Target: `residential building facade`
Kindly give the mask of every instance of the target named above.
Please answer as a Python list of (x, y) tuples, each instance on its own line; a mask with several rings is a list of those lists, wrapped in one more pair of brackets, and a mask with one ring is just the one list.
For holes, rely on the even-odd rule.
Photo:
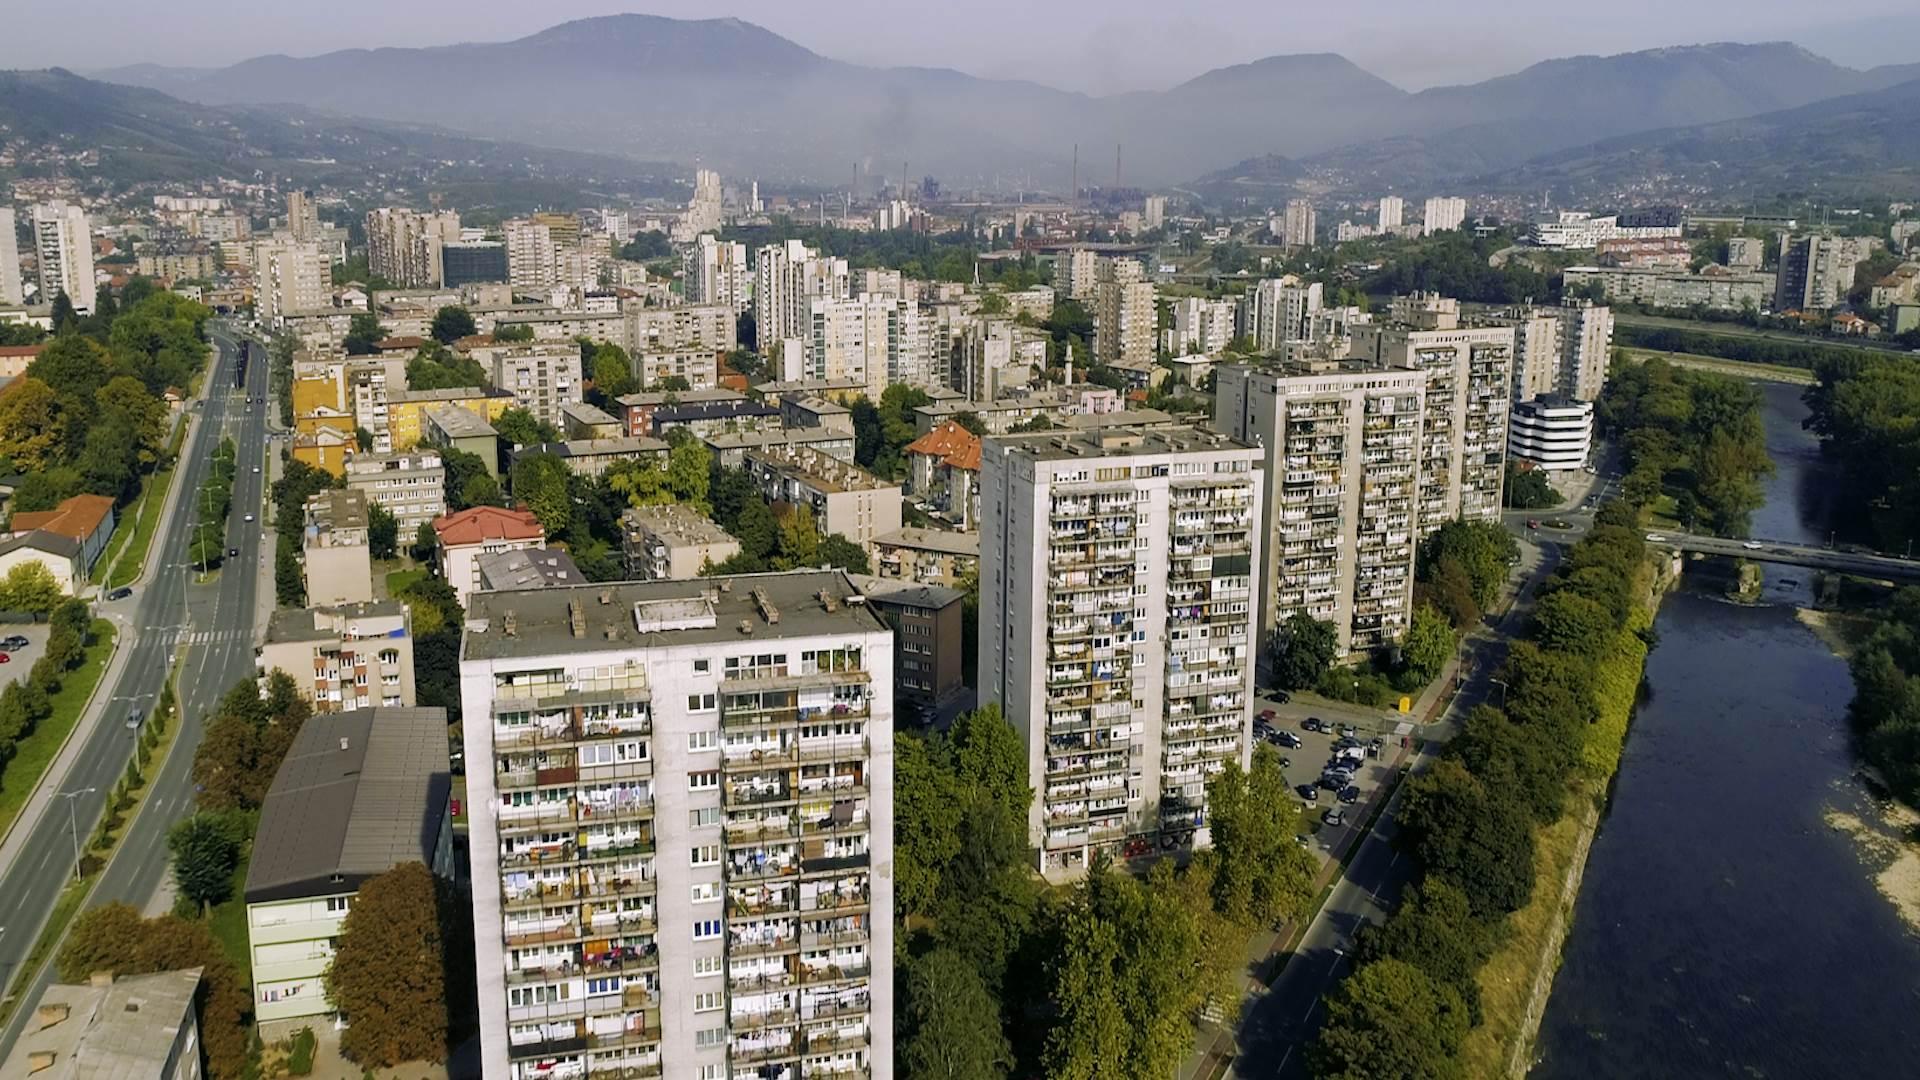
[[(96, 284), (91, 231), (88, 216), (83, 207), (62, 202), (34, 204), (31, 222), (38, 264), (39, 302), (49, 304), (63, 292), (80, 314), (92, 314), (96, 300)], [(7, 242), (12, 243), (12, 234), (7, 234)]]
[(639, 580), (688, 580), (698, 577), (704, 568), (720, 565), (741, 552), (740, 543), (716, 523), (693, 507), (680, 503), (628, 509), (621, 514), (624, 562), (629, 577)]
[(263, 644), (256, 649), (256, 665), (263, 680), (276, 669), (292, 677), (319, 714), (378, 707), (410, 707), (416, 704), (413, 647), (408, 609), (398, 601), (383, 600), (303, 609), (278, 608), (271, 615)]
[(397, 519), (402, 545), (409, 543), (421, 525), (429, 523), (446, 512), (445, 481), (446, 471), (440, 454), (431, 450), (415, 449), (396, 453), (365, 453), (353, 455), (345, 463), (345, 479), (348, 490), (360, 491), (371, 504), (379, 506)]

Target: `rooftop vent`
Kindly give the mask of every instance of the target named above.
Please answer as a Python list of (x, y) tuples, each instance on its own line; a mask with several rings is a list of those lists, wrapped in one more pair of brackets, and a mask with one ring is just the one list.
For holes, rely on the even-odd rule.
[(70, 1006), (65, 1003), (52, 1003), (39, 1006), (34, 1013), (34, 1030), (44, 1030), (67, 1020), (70, 1014)]
[(350, 742), (349, 738), (344, 736), (339, 739), (339, 749), (343, 752), (350, 750)]
[(753, 632), (753, 625), (750, 619), (742, 619), (738, 624), (738, 630), (741, 634), (750, 636)]
[(610, 605), (612, 601), (612, 590), (601, 590), (598, 594), (598, 602), (602, 605)]
[(576, 640), (586, 637), (586, 617), (584, 607), (576, 597), (568, 600), (568, 610), (570, 633)]
[(780, 611), (773, 603), (765, 588), (757, 586), (752, 589), (751, 594), (756, 607), (764, 620), (770, 625), (777, 625), (780, 620)]
[(837, 612), (839, 605), (838, 601), (830, 589), (822, 588), (818, 593), (818, 597), (825, 611), (829, 613)]
[(517, 619), (514, 611), (509, 610), (503, 613), (501, 621), (503, 634), (508, 637), (517, 637)]

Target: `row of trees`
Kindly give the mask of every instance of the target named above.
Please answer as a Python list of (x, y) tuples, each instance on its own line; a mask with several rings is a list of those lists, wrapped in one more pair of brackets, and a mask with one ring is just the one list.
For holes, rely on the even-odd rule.
[(1745, 536), (1750, 513), (1764, 502), (1759, 480), (1774, 468), (1766, 451), (1758, 390), (1751, 383), (1715, 373), (1680, 368), (1655, 357), (1637, 364), (1616, 363), (1596, 410), (1601, 430), (1624, 448), (1630, 469), (1621, 485), (1622, 497), (1636, 506), (1650, 505), (1665, 492), (1673, 498), (1673, 515), (1688, 528), (1703, 526), (1723, 536)]
[(211, 455), (208, 474), (201, 487), (192, 494), (196, 518), (188, 553), (188, 560), (204, 568), (219, 566), (225, 557), (227, 522), (231, 512), (233, 487), (237, 469), (237, 447), (231, 438), (224, 438)]
[(305, 504), (308, 499), (324, 491), (343, 485), (344, 480), (306, 463), (289, 458), (285, 462), (281, 477), (273, 482), (270, 490), (276, 531), (275, 580), (278, 606), (296, 608), (305, 606), (305, 584), (303, 572), (302, 537)]
[(102, 494), (124, 503), (138, 490), (140, 479), (167, 458), (168, 411), (161, 394), (169, 388), (190, 389), (204, 365), (208, 351), (201, 332), (209, 310), (169, 292), (155, 292), (144, 279), (135, 279), (118, 306), (103, 293), (102, 313), (69, 322), (0, 396), (0, 467), (23, 476), (12, 503), (15, 510), (46, 510), (77, 493)]
[(1295, 842), (1299, 812), (1275, 755), (1262, 746), (1250, 772), (1230, 764), (1208, 787), (1214, 846), (1180, 870), (1164, 859), (1142, 880), (1100, 860), (1074, 889), (1044, 890), (1030, 871), (1025, 822), (1031, 799), (1024, 744), (995, 706), (959, 718), (944, 736), (898, 736), (896, 783), (897, 902), (902, 920), (900, 1059), (905, 1075), (989, 1080), (1014, 1075), (1060, 1080), (1171, 1075), (1192, 1045), (1192, 1021), (1203, 1007), (1232, 1008), (1249, 931), (1299, 913), (1307, 899), (1313, 863)]
[(1833, 504), (1845, 531), (1866, 536), (1884, 550), (1907, 550), (1920, 533), (1920, 368), (1909, 360), (1854, 351), (1819, 363), (1816, 383), (1804, 396), (1811, 410), (1806, 426), (1821, 436), (1824, 450), (1841, 464), (1833, 473), (1841, 489)]
[(1880, 770), (1896, 794), (1910, 804), (1920, 803), (1920, 678), (1915, 677), (1920, 671), (1920, 588), (1908, 587), (1897, 592), (1850, 663), (1856, 690), (1849, 711), (1863, 757)]
[[(1654, 351), (1687, 353), (1740, 361), (1817, 370), (1825, 364), (1864, 354), (1873, 357), (1874, 352), (1852, 346), (1739, 333), (1726, 333), (1708, 329), (1684, 327), (1622, 325), (1616, 329), (1616, 345)], [(1743, 320), (1757, 325), (1761, 318), (1754, 313)], [(1781, 321), (1773, 325), (1783, 328), (1789, 324)]]
[[(67, 674), (84, 662), (87, 648), (93, 643), (93, 625), (87, 606), (79, 600), (67, 599), (52, 607), (49, 634), (44, 654), (30, 668), (25, 678), (16, 678), (0, 691), (0, 771), (15, 757), (18, 743), (32, 734), (52, 714), (52, 698), (60, 689)], [(38, 783), (38, 776), (17, 778), (27, 783)]]
[(1463, 1077), (1460, 1051), (1469, 1031), (1482, 1020), (1479, 970), (1502, 939), (1506, 916), (1531, 902), (1535, 878), (1536, 830), (1559, 819), (1577, 779), (1602, 785), (1614, 766), (1628, 702), (1611, 703), (1605, 687), (1627, 660), (1636, 668), (1645, 651), (1634, 630), (1647, 576), (1638, 509), (1622, 501), (1603, 506), (1596, 528), (1572, 550), (1536, 603), (1529, 640), (1515, 642), (1499, 677), (1504, 686), (1500, 707), (1481, 705), (1471, 711), (1441, 760), (1408, 783), (1399, 841), (1415, 857), (1419, 876), (1385, 925), (1360, 934), (1353, 973), (1327, 994), (1327, 1019), (1311, 1053), (1316, 1075), (1332, 1077)]
[(207, 721), (202, 739), (195, 749), (191, 773), (196, 787), (195, 806), (200, 811), (257, 813), (278, 770), (304, 723), (313, 715), (311, 704), (290, 675), (277, 669), (267, 676), (265, 696), (251, 677), (236, 683), (221, 699)]

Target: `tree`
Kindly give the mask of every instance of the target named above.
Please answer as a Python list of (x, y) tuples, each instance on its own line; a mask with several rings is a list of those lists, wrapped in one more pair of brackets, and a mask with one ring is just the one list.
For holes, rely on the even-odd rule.
[(1508, 459), (1504, 489), (1506, 506), (1515, 509), (1545, 509), (1557, 506), (1562, 498), (1552, 487), (1544, 469), (1522, 468), (1514, 459)]
[(790, 509), (778, 521), (778, 542), (779, 554), (774, 561), (776, 569), (787, 570), (818, 565), (818, 555), (820, 539), (810, 507), (798, 506)]
[(1331, 623), (1315, 619), (1304, 612), (1297, 612), (1278, 628), (1273, 649), (1274, 682), (1281, 688), (1291, 690), (1314, 687), (1328, 669), (1337, 652), (1337, 633)]
[(570, 473), (563, 459), (551, 453), (533, 453), (516, 458), (511, 471), (512, 492), (516, 500), (534, 513), (549, 536), (566, 534), (572, 519), (572, 508), (570, 490)]
[(1440, 984), (1419, 968), (1403, 960), (1387, 958), (1363, 966), (1341, 981), (1327, 999), (1327, 1016), (1309, 1058), (1315, 1076), (1336, 1080), (1372, 1080), (1389, 1076), (1405, 1080), (1452, 1080), (1465, 1075), (1457, 1056), (1469, 1026), (1466, 1007), (1453, 987)]
[(341, 1050), (349, 1059), (366, 1068), (387, 1068), (405, 1061), (440, 1061), (445, 1057), (448, 1021), (437, 891), (431, 872), (421, 863), (409, 861), (364, 882), (341, 928), (339, 943), (325, 980), (328, 1000), (351, 1021), (341, 1037)]
[(68, 294), (62, 289), (56, 293), (52, 303), (51, 318), (56, 335), (62, 335), (79, 323), (79, 315)]
[(436, 341), (447, 346), (461, 339), (477, 335), (477, 328), (474, 318), (464, 306), (443, 306), (437, 310), (431, 324), (430, 335)]
[(966, 960), (950, 949), (935, 949), (907, 964), (902, 1058), (908, 1075), (939, 1080), (993, 1080), (1006, 1076), (1013, 1063), (1011, 1046), (1002, 1031), (998, 1003)]
[(304, 571), (298, 547), (299, 541), (293, 539), (291, 534), (282, 532), (277, 540), (275, 559), (275, 591), (278, 607), (304, 607), (305, 589)]
[(196, 802), (202, 809), (217, 810), (246, 808), (251, 805), (249, 795), (253, 785), (250, 775), (258, 756), (258, 731), (254, 722), (245, 716), (217, 713), (208, 724), (194, 756), (192, 771), (197, 793)]
[(639, 384), (634, 375), (631, 362), (626, 352), (617, 345), (608, 343), (598, 345), (590, 359), (588, 370), (596, 391), (602, 402), (611, 402), (639, 390)]
[(1214, 853), (1212, 900), (1217, 911), (1236, 922), (1265, 927), (1299, 912), (1308, 898), (1315, 864), (1293, 839), (1299, 830), (1299, 803), (1293, 798), (1276, 752), (1264, 743), (1255, 749), (1250, 770), (1244, 771), (1232, 761), (1207, 784), (1207, 803)]
[(832, 566), (857, 574), (871, 574), (871, 566), (865, 549), (839, 533), (833, 533), (820, 540), (816, 550), (816, 556), (820, 564)]
[(1571, 589), (1559, 588), (1542, 597), (1534, 606), (1535, 639), (1544, 648), (1594, 658), (1611, 645), (1616, 624), (1605, 606)]
[(366, 453), (372, 450), (376, 440), (374, 433), (364, 427), (356, 426), (354, 433), (356, 447), (360, 453)]
[(53, 610), (63, 600), (63, 592), (58, 582), (44, 563), (34, 561), (17, 564), (0, 579), (0, 609), (43, 615)]
[(1490, 608), (1498, 599), (1509, 574), (1511, 561), (1518, 553), (1518, 543), (1504, 527), (1496, 522), (1471, 522), (1457, 519), (1445, 523), (1422, 544), (1419, 554), (1419, 578), (1430, 581), (1434, 569), (1448, 557), (1457, 559), (1471, 584), (1476, 604), (1483, 610)]
[(1418, 966), (1440, 985), (1453, 988), (1466, 1004), (1471, 1024), (1480, 1022), (1480, 998), (1477, 975), (1495, 945), (1492, 931), (1474, 917), (1464, 893), (1440, 878), (1408, 885), (1398, 907), (1385, 924), (1362, 931), (1354, 960), (1360, 967), (1388, 957)]
[(531, 342), (534, 337), (533, 325), (525, 323), (497, 325), (491, 334), (496, 343), (520, 343)]
[(682, 428), (678, 428), (669, 436), (670, 448), (667, 461), (665, 483), (677, 502), (692, 506), (704, 513), (712, 512), (709, 497), (712, 473), (712, 454), (706, 443)]
[(1528, 811), (1510, 791), (1487, 787), (1456, 760), (1443, 760), (1409, 782), (1406, 807), (1401, 816), (1402, 827), (1426, 871), (1460, 887), (1478, 918), (1493, 918), (1519, 909), (1530, 899), (1534, 876), (1533, 821)]
[(651, 389), (671, 394), (691, 391), (692, 386), (689, 380), (683, 375), (674, 374), (666, 376), (658, 381)]
[(53, 387), (30, 374), (19, 378), (0, 392), (0, 453), (11, 459), (16, 467), (32, 474), (65, 460), (67, 452), (67, 433), (66, 418)]
[(375, 559), (392, 559), (397, 555), (399, 527), (397, 519), (392, 513), (378, 503), (368, 503), (368, 535), (370, 556)]
[(244, 826), (237, 830), (228, 816), (201, 812), (178, 822), (168, 832), (168, 844), (172, 859), (173, 875), (181, 894), (201, 910), (224, 901), (232, 895), (233, 877), (245, 839)]
[[(479, 455), (453, 448), (445, 448), (440, 452), (446, 472), (446, 490), (448, 494), (450, 511), (464, 510), (474, 505), (502, 505), (497, 484), (485, 460)], [(469, 501), (468, 495), (489, 496), (478, 501)], [(475, 486), (475, 481), (483, 481), (483, 485)]]
[(438, 546), (438, 534), (434, 531), (431, 522), (422, 522), (417, 529), (410, 546), (409, 555), (414, 561), (423, 563), (428, 562), (433, 558)]
[(1431, 679), (1439, 673), (1454, 655), (1456, 640), (1448, 619), (1426, 603), (1416, 607), (1409, 629), (1402, 645), (1402, 653), (1406, 664), (1423, 682)]
[(514, 447), (522, 447), (559, 441), (559, 432), (552, 424), (537, 418), (527, 408), (516, 406), (504, 410), (494, 422), (493, 426), (500, 437), (506, 440)]
[(977, 413), (970, 411), (964, 411), (954, 414), (951, 418), (958, 426), (976, 436), (984, 436), (988, 434), (985, 424)]
[(378, 352), (377, 343), (390, 335), (388, 329), (380, 324), (377, 314), (361, 313), (351, 316), (348, 332), (343, 337), (342, 345), (348, 355), (370, 355)]

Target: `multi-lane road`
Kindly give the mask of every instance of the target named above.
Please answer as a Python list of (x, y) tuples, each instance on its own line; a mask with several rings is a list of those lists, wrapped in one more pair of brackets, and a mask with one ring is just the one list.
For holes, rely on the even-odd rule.
[[(248, 368), (245, 389), (235, 388), (236, 340), (217, 330), (213, 334), (216, 350), (198, 423), (183, 449), (172, 502), (154, 537), (147, 573), (130, 598), (101, 604), (98, 610), (118, 624), (125, 656), (95, 695), (106, 704), (100, 715), (85, 718), (73, 738), (83, 741), (63, 776), (50, 776), (36, 799), (51, 802), (58, 792), (94, 790), (73, 799), (83, 838), (126, 766), (135, 744), (124, 718), (152, 707), (176, 658), (183, 664), (179, 685), (184, 726), (140, 813), (92, 894), (91, 905), (121, 900), (143, 908), (155, 896), (167, 872), (166, 830), (191, 811), (193, 790), (189, 767), (207, 714), (225, 690), (254, 672), (255, 603), (263, 554), (261, 512), (265, 474), (255, 469), (264, 459), (269, 377), (263, 356)], [(72, 870), (73, 842), (65, 806), (34, 821), (10, 863), (0, 869), (0, 919), (9, 931), (0, 937), (0, 979), (9, 990)], [(238, 551), (210, 581), (198, 581), (198, 568), (187, 564), (190, 527), (214, 448), (226, 437), (234, 439), (239, 456), (226, 542)], [(0, 1037), (0, 1057), (8, 1051), (32, 1010), (18, 1007)], [(49, 980), (50, 969), (41, 971), (23, 996), (31, 1003)]]

